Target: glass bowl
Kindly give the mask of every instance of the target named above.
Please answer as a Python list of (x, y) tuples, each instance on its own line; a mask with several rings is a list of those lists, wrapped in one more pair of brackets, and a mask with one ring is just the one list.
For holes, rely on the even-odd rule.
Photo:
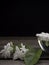
[(49, 52), (49, 33), (45, 33), (43, 32), (39, 34), (36, 34), (36, 35), (39, 45), (43, 51), (47, 52), (48, 54)]

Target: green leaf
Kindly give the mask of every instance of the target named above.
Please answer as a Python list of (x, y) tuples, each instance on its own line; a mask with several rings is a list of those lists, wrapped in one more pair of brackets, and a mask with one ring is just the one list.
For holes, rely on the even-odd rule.
[(26, 53), (25, 58), (24, 56), (24, 61), (26, 65), (33, 65), (37, 63), (42, 53), (42, 50), (40, 49), (34, 49)]

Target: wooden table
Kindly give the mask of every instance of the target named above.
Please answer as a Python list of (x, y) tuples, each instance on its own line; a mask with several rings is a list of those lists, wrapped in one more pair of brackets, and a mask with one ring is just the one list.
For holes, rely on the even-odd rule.
[[(16, 44), (20, 43), (19, 44), (22, 42), (25, 44), (31, 43), (30, 44), (35, 48), (40, 48), (38, 44), (37, 39), (36, 37), (0, 37), (0, 51), (2, 49), (4, 45), (11, 41), (15, 43)], [(5, 60), (1, 58), (1, 54), (0, 57), (0, 65), (26, 65), (23, 63), (24, 62), (19, 60), (15, 61), (11, 59), (9, 59)], [(49, 54), (47, 54), (43, 52), (41, 58), (40, 58), (38, 63), (35, 65), (49, 65)]]

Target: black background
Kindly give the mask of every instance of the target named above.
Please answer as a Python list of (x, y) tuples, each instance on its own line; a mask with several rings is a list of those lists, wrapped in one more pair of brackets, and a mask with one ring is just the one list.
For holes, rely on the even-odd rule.
[(16, 1), (12, 0), (14, 1), (10, 0), (11, 1), (8, 0), (6, 1), (4, 1), (0, 2), (0, 17), (1, 15), (0, 20), (0, 36), (35, 36), (36, 33), (45, 32), (49, 32), (49, 22), (48, 24), (49, 20), (49, 14), (48, 1), (43, 1), (45, 2), (41, 1), (37, 1), (25, 0), (27, 1), (23, 0), (18, 0)]

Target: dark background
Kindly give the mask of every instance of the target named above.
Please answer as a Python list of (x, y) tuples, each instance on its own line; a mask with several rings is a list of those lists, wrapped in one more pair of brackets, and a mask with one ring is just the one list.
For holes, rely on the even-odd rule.
[(48, 24), (49, 20), (49, 14), (48, 1), (43, 1), (45, 2), (41, 1), (35, 1), (27, 0), (29, 1), (25, 0), (27, 1), (23, 0), (18, 0), (16, 1), (12, 0), (14, 1), (10, 0), (11, 1), (8, 0), (6, 1), (4, 1), (0, 2), (0, 17), (1, 15), (0, 20), (0, 36), (35, 36), (36, 33), (45, 32), (49, 32), (49, 22)]

